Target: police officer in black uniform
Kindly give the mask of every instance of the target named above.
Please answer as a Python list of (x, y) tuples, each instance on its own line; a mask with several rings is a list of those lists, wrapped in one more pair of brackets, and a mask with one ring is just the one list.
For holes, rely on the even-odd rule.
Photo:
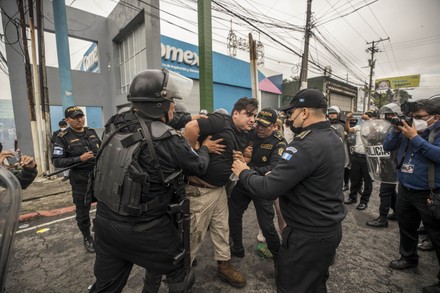
[[(96, 258), (94, 270), (96, 281), (90, 292), (121, 292), (126, 283), (134, 263), (146, 269), (145, 283), (143, 293), (157, 292), (161, 283), (161, 275), (167, 275), (169, 292), (187, 292), (194, 283), (194, 277), (190, 270), (184, 267), (183, 259), (175, 258), (182, 252), (180, 235), (170, 213), (170, 203), (175, 200), (176, 188), (175, 181), (169, 178), (178, 178), (181, 170), (190, 175), (204, 175), (209, 162), (208, 146), (214, 153), (220, 145), (210, 144), (211, 140), (205, 140), (197, 154), (190, 146), (175, 130), (168, 125), (173, 120), (174, 98), (180, 98), (185, 94), (180, 91), (180, 84), (192, 81), (175, 73), (164, 70), (143, 70), (133, 79), (129, 91), (128, 99), (132, 105), (131, 109), (111, 117), (105, 127), (104, 139), (93, 176), (93, 191), (97, 199), (97, 213), (95, 221)], [(118, 143), (123, 147), (115, 147)]]
[(54, 139), (53, 143), (52, 162), (55, 167), (59, 168), (72, 167), (70, 171), (70, 183), (72, 187), (72, 191), (73, 201), (76, 207), (76, 220), (79, 228), (84, 238), (84, 245), (87, 251), (91, 253), (95, 253), (93, 239), (90, 233), (90, 228), (91, 224), (89, 215), (90, 209), (90, 202), (86, 203), (85, 198), (87, 190), (88, 178), (94, 167), (94, 158), (100, 147), (101, 142), (95, 130), (84, 126), (85, 122), (85, 117), (83, 112), (78, 106), (70, 106), (65, 111), (65, 120), (71, 126), (60, 132)]
[[(275, 262), (277, 258), (280, 245), (280, 240), (273, 221), (274, 217), (273, 200), (268, 200), (254, 197), (239, 181), (232, 192), (228, 203), (229, 209), (229, 219), (230, 235), (232, 239), (231, 255), (238, 257), (244, 257), (244, 250), (242, 238), (242, 217), (250, 202), (253, 200), (259, 225), (267, 242), (268, 247), (272, 254)], [(264, 175), (271, 171), (278, 163), (286, 146), (286, 142), (282, 135), (276, 131), (277, 125), (277, 114), (272, 108), (265, 108), (259, 112), (256, 119), (257, 123), (256, 129), (250, 134), (250, 138), (252, 149), (252, 155), (249, 167), (260, 175)]]
[(327, 100), (319, 90), (307, 89), (299, 92), (295, 95), (290, 104), (282, 111), (289, 113), (293, 124), (292, 131), (297, 134), (292, 142), (288, 145), (276, 167), (267, 176), (262, 176), (239, 160), (234, 161), (233, 171), (239, 178), (244, 187), (257, 197), (272, 200), (280, 195), (280, 207), (287, 225), (282, 234), (283, 241), (279, 253), (276, 279), (278, 292), (326, 292), (326, 281), (328, 277), (328, 268), (332, 263), (338, 246), (342, 237), (342, 221), (346, 215), (342, 185), (344, 165), (344, 153), (343, 144), (326, 119)]

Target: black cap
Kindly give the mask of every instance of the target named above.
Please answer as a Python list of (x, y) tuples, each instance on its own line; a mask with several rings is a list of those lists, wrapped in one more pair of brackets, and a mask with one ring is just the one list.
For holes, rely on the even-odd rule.
[(72, 118), (72, 119), (79, 115), (84, 115), (83, 111), (78, 107), (76, 106), (69, 106), (65, 111), (65, 118)]
[(257, 116), (256, 121), (266, 127), (277, 122), (277, 115), (276, 111), (270, 108), (264, 108), (259, 112)]
[(281, 108), (280, 107), (279, 111), (287, 112), (292, 110), (292, 109), (305, 107), (306, 108), (327, 108), (327, 100), (321, 91), (314, 89), (305, 89), (298, 92), (292, 99), (289, 105)]

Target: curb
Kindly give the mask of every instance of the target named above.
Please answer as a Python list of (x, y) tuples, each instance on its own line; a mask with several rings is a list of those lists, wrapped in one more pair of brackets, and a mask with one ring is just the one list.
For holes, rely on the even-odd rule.
[[(51, 217), (68, 213), (74, 212), (76, 209), (75, 205), (72, 205), (72, 206), (55, 209), (51, 210), (43, 211), (38, 211), (20, 215), (19, 218), (19, 222), (22, 222), (31, 220), (40, 217)], [(96, 206), (96, 203), (92, 203), (92, 207)]]

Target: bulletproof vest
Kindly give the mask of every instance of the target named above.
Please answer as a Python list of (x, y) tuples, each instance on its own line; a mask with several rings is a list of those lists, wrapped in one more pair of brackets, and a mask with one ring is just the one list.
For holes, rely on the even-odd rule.
[[(145, 203), (141, 202), (142, 192), (148, 192), (150, 184), (150, 177), (140, 166), (138, 160), (140, 152), (145, 149), (154, 153), (153, 140), (163, 139), (176, 134), (172, 128), (159, 121), (150, 122), (144, 121), (136, 132), (122, 132), (123, 128), (126, 127), (129, 122), (118, 128), (112, 123), (108, 126), (109, 131), (104, 135), (102, 146), (100, 152), (97, 156), (97, 162), (93, 174), (93, 188), (94, 196), (114, 212), (124, 216), (138, 216), (147, 212), (148, 209), (154, 209), (154, 203)], [(156, 158), (155, 152), (151, 157)], [(157, 162), (158, 169), (160, 167)]]

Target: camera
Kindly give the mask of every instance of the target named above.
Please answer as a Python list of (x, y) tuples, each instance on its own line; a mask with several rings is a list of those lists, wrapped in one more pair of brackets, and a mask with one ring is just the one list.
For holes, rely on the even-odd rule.
[(418, 109), (418, 103), (416, 102), (403, 102), (405, 103), (401, 104), (401, 111), (406, 115), (410, 114), (411, 113), (416, 112)]
[(13, 166), (19, 163), (20, 163), (21, 159), (21, 154), (20, 152), (16, 152), (13, 157), (7, 157), (6, 159), (11, 167), (12, 166)]
[(409, 126), (412, 126), (413, 120), (413, 118), (409, 116), (405, 115), (398, 117), (392, 117), (390, 120), (391, 124), (395, 126), (403, 126), (402, 120), (406, 122)]

